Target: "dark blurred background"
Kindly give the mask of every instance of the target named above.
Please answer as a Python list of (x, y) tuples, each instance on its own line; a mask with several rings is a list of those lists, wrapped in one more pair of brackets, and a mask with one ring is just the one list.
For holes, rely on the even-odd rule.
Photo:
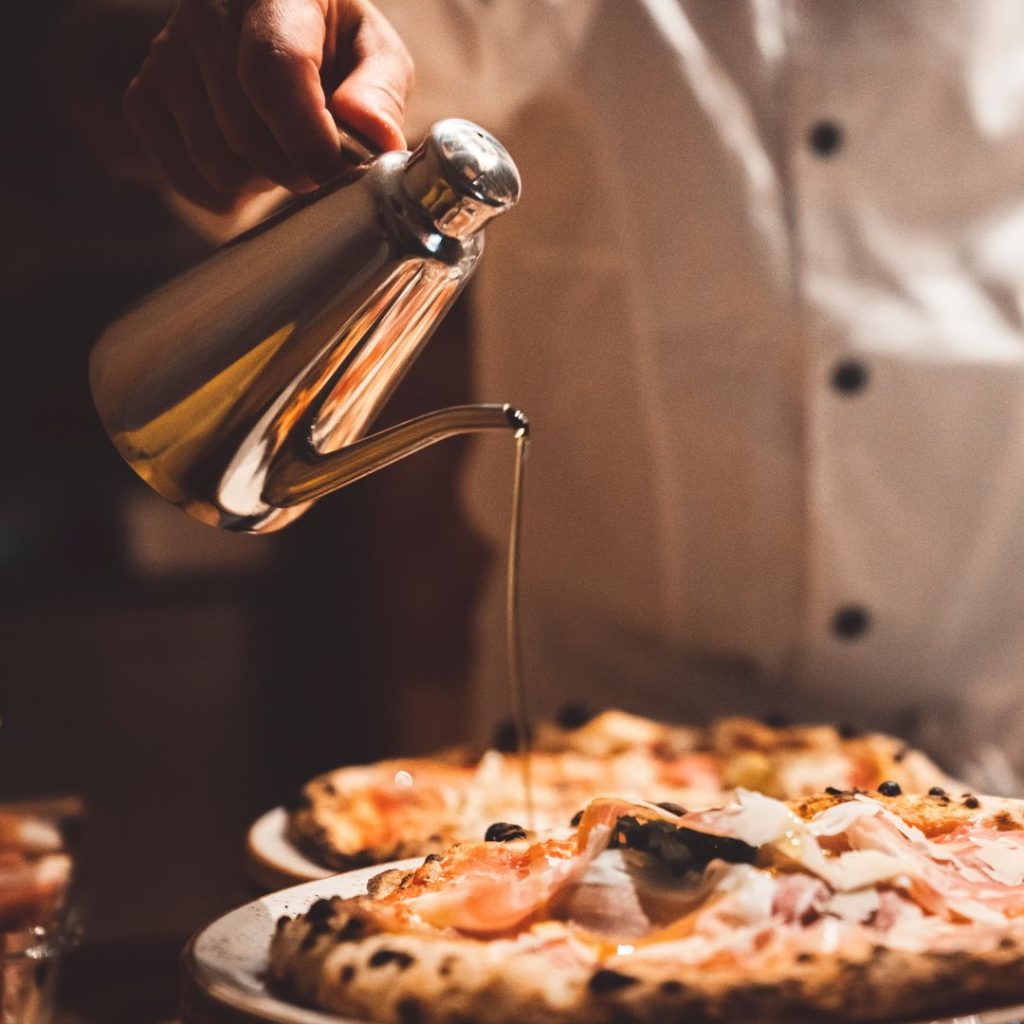
[[(0, 799), (69, 793), (82, 794), (90, 811), (81, 842), (82, 884), (89, 903), (88, 936), (65, 970), (62, 1000), (70, 1019), (141, 1022), (174, 1016), (176, 954), (196, 926), (249, 896), (240, 865), (248, 823), (314, 773), (347, 762), (426, 750), (461, 738), (468, 610), (487, 556), (459, 518), (452, 484), (466, 445), (449, 442), (335, 495), (282, 534), (259, 538), (224, 534), (194, 522), (152, 495), (115, 454), (95, 418), (87, 388), (87, 355), (93, 339), (122, 306), (203, 255), (211, 244), (177, 218), (161, 198), (106, 171), (111, 152), (130, 164), (132, 143), (120, 120), (120, 96), (170, 9), (165, 0), (7, 0), (2, 99), (6, 141), (3, 164), (4, 472), (0, 485), (0, 648), (3, 658), (0, 740)], [(465, 299), (447, 321), (387, 409), (388, 422), (470, 397)]]

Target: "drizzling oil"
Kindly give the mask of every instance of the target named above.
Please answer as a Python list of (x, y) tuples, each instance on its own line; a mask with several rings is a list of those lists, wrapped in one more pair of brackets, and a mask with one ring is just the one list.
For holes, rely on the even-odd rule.
[(516, 727), (518, 752), (528, 818), (528, 827), (532, 832), (535, 828), (535, 819), (532, 780), (531, 737), (526, 693), (522, 674), (521, 653), (521, 636), (519, 598), (521, 522), (526, 461), (529, 443), (528, 427), (524, 419), (523, 426), (515, 432), (515, 457), (506, 574), (506, 662), (511, 703)]

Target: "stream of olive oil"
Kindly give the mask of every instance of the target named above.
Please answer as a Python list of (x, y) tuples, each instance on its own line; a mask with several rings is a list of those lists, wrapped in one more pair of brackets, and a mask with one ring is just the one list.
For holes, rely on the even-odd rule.
[(532, 832), (535, 828), (535, 819), (532, 780), (531, 736), (526, 694), (522, 673), (521, 654), (521, 633), (519, 599), (521, 528), (524, 477), (529, 440), (527, 430), (522, 428), (515, 432), (516, 446), (506, 574), (506, 656), (508, 680), (517, 736), (517, 743), (528, 817), (527, 826)]

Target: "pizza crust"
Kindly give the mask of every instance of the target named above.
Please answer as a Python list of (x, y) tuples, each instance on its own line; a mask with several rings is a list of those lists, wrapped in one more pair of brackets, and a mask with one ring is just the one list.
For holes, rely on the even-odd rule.
[[(573, 931), (576, 914), (572, 900), (542, 904), (511, 931), (479, 937), (479, 926), (456, 933), (448, 916), (434, 928), (419, 899), (424, 893), (459, 892), (463, 865), (509, 865), (508, 886), (523, 885), (519, 867), (587, 845), (581, 837), (578, 845), (562, 840), (531, 847), (525, 840), (499, 855), (500, 844), (457, 845), (443, 857), (430, 857), (415, 871), (387, 870), (370, 883), (367, 897), (318, 901), (304, 916), (280, 920), (269, 954), (272, 983), (300, 1003), (385, 1024), (647, 1024), (702, 1024), (757, 1021), (763, 1024), (856, 1024), (963, 1014), (1024, 1000), (1024, 917), (933, 918), (912, 904), (922, 926), (914, 934), (889, 932), (890, 925), (841, 930), (831, 903), (818, 903), (811, 920), (801, 911), (762, 935), (763, 943), (702, 947), (689, 959), (672, 943), (691, 941), (699, 932), (678, 930), (679, 910), (671, 915), (672, 931), (646, 943), (633, 940)], [(923, 832), (910, 846), (971, 827), (980, 828), (978, 842), (999, 843), (998, 835), (1024, 832), (1024, 803), (962, 794), (865, 796), (852, 792), (832, 792), (789, 802), (788, 812), (807, 821), (851, 801), (891, 820), (893, 815)], [(832, 893), (813, 873), (772, 865), (770, 844), (757, 851), (759, 867), (731, 861), (747, 877), (806, 882)], [(635, 804), (631, 810), (655, 825), (651, 835), (677, 826), (680, 836), (699, 826), (697, 813), (683, 818)], [(621, 803), (595, 800), (579, 832), (582, 838), (595, 810), (609, 807), (617, 843), (629, 842)], [(638, 858), (646, 864), (671, 864), (647, 841), (608, 856)], [(748, 807), (778, 803), (760, 797), (711, 814), (720, 822)], [(883, 886), (891, 900), (906, 899), (905, 884), (895, 877)], [(626, 935), (621, 898), (615, 905), (615, 935)], [(659, 882), (652, 876), (635, 892), (655, 896)], [(705, 889), (703, 909), (728, 889)], [(769, 921), (782, 912), (771, 896)], [(716, 859), (709, 870), (733, 869)], [(696, 893), (707, 876), (693, 875)], [(668, 885), (690, 885), (678, 877)]]
[(987, 946), (940, 953), (913, 953), (877, 946), (862, 957), (810, 955), (758, 967), (755, 981), (732, 970), (618, 958), (610, 969), (594, 961), (555, 966), (541, 953), (521, 952), (511, 940), (484, 942), (448, 937), (379, 933), (354, 942), (343, 938), (350, 917), (343, 912), (333, 927), (310, 938), (311, 926), (304, 919), (286, 921), (276, 934), (271, 953), (272, 977), (302, 1003), (384, 1024), (560, 1024), (582, 1020), (592, 1024), (705, 1024), (754, 1020), (768, 1024), (849, 1024), (971, 1012), (1024, 999), (1024, 932), (993, 936)]

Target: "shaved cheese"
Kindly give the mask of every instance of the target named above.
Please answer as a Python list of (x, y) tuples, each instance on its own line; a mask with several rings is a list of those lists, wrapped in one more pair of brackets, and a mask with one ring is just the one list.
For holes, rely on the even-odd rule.
[(918, 871), (918, 866), (913, 859), (900, 857), (874, 850), (867, 849), (847, 852), (838, 857), (826, 862), (826, 870), (822, 877), (835, 889), (840, 892), (846, 892), (873, 885), (905, 875), (915, 875)]
[(951, 855), (940, 846), (928, 840), (922, 831), (914, 826), (910, 825), (872, 798), (859, 794), (854, 797), (856, 801), (874, 808), (877, 815), (890, 823), (895, 828), (919, 850), (937, 859), (953, 859)]
[(984, 866), (985, 871), (992, 879), (1005, 885), (1016, 886), (1024, 882), (1024, 846), (1001, 839), (991, 840), (979, 838), (973, 840), (978, 849), (977, 856)]
[(745, 864), (719, 866), (713, 882), (713, 890), (718, 893), (731, 893), (735, 898), (734, 903), (730, 903), (730, 910), (735, 909), (737, 918), (749, 924), (768, 921), (772, 916), (773, 903), (778, 883), (769, 873)]
[(759, 847), (773, 842), (783, 837), (793, 826), (797, 820), (785, 803), (749, 790), (737, 789), (736, 794), (736, 803), (727, 809), (729, 830), (728, 834), (754, 847)]
[(949, 908), (962, 917), (981, 923), (988, 924), (1003, 925), (1007, 923), (1007, 917), (999, 911), (973, 900), (958, 900), (949, 902)]
[(858, 819), (879, 813), (883, 808), (873, 800), (853, 800), (835, 805), (819, 813), (806, 824), (808, 829), (814, 836), (834, 836), (843, 833)]
[(849, 892), (835, 893), (831, 898), (826, 906), (827, 911), (845, 920), (855, 922), (864, 922), (879, 909), (880, 899), (877, 890), (873, 888), (867, 888)]

